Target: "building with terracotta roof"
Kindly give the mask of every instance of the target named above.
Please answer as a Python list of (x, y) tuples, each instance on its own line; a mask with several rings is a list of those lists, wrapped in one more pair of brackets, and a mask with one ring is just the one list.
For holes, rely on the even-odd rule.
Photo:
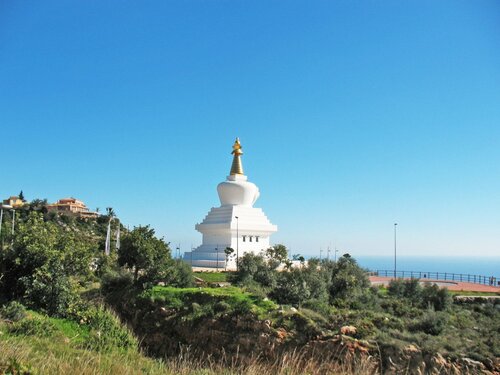
[(48, 212), (49, 211), (67, 214), (71, 214), (82, 217), (89, 217), (94, 218), (100, 215), (96, 212), (90, 211), (83, 201), (71, 197), (69, 198), (64, 198), (57, 201), (57, 203), (47, 205)]
[(4, 200), (2, 205), (6, 206), (10, 206), (13, 208), (18, 208), (24, 205), (25, 202), (17, 196), (12, 196)]

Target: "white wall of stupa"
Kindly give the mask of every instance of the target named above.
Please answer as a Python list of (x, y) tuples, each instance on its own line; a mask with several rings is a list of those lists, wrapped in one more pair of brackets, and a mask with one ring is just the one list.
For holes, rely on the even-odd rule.
[[(184, 253), (184, 261), (195, 267), (219, 268), (235, 269), (237, 257), (249, 252), (257, 254), (266, 249), (270, 246), (270, 236), (277, 231), (277, 226), (272, 224), (262, 210), (253, 206), (260, 194), (257, 186), (249, 181), (244, 174), (241, 160), (242, 150), (240, 142), (237, 138), (232, 148), (233, 159), (230, 174), (225, 181), (220, 183), (217, 188), (221, 206), (212, 208), (201, 223), (195, 225), (195, 229), (202, 234), (202, 245), (190, 252)], [(227, 263), (225, 249), (229, 247), (234, 249), (234, 253)]]

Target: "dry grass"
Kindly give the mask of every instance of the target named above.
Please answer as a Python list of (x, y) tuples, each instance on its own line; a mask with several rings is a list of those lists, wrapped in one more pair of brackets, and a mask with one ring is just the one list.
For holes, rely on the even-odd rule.
[(175, 358), (164, 361), (160, 361), (145, 357), (139, 353), (130, 351), (124, 352), (100, 353), (58, 344), (46, 339), (34, 338), (4, 338), (0, 338), (0, 374), (3, 374), (8, 363), (20, 363), (24, 369), (31, 370), (35, 374), (79, 374), (83, 375), (98, 374), (111, 374), (130, 375), (134, 374), (197, 375), (213, 375), (217, 374), (232, 375), (285, 375), (356, 374), (365, 375), (374, 373), (373, 363), (367, 359), (358, 361), (355, 365), (324, 363), (318, 360), (305, 360), (299, 353), (295, 352), (282, 356), (274, 363), (264, 363), (257, 358), (246, 361), (247, 365), (237, 365), (238, 358), (234, 358), (230, 361), (214, 361), (209, 358), (204, 360), (195, 358), (189, 351), (185, 351)]

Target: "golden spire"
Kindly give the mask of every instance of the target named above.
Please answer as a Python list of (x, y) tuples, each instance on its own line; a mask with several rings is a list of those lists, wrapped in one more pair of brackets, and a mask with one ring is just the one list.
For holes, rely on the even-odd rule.
[(232, 154), (234, 155), (230, 173), (230, 175), (234, 175), (238, 174), (242, 175), (244, 174), (242, 165), (240, 157), (243, 153), (239, 139), (240, 138), (236, 138), (233, 148)]

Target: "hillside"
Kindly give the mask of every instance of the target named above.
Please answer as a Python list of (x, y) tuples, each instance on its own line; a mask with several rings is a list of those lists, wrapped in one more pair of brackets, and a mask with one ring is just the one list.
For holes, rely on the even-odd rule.
[[(195, 278), (188, 265), (172, 258), (168, 242), (157, 237), (150, 227), (142, 226), (123, 231), (121, 247), (106, 257), (103, 253), (108, 216), (86, 220), (52, 214), (44, 211), (42, 202), (36, 201), (19, 211), (15, 237), (3, 230), (0, 277), (0, 373), (51, 374), (58, 373), (161, 374), (292, 374), (451, 373), (500, 373), (500, 304), (498, 299), (453, 298), (447, 290), (431, 285), (422, 285), (416, 280), (390, 282), (387, 289), (370, 287), (366, 274), (347, 253), (336, 262), (313, 260), (294, 269), (287, 260), (285, 246), (277, 245), (261, 255), (248, 254), (240, 259), (238, 272), (217, 274), (201, 273)], [(222, 281), (231, 286), (218, 287)], [(7, 215), (4, 228), (10, 224)]]

